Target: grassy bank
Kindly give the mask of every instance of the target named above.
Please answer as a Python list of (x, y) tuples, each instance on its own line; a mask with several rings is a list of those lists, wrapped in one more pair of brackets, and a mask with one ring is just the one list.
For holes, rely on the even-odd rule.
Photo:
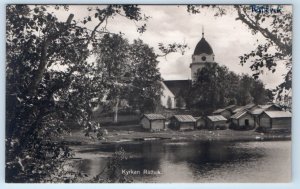
[(143, 130), (139, 127), (133, 126), (125, 126), (119, 127), (106, 127), (108, 134), (104, 136), (104, 140), (99, 140), (92, 136), (87, 138), (82, 131), (74, 131), (69, 135), (63, 137), (62, 140), (68, 143), (73, 144), (103, 144), (116, 143), (139, 142), (153, 140), (161, 140), (184, 141), (192, 141), (196, 140), (205, 141), (215, 140), (224, 141), (253, 141), (280, 140), (290, 140), (291, 138), (290, 133), (258, 133), (253, 130), (245, 131), (239, 131), (227, 129), (228, 130), (216, 130), (212, 131), (206, 130), (180, 131), (175, 131), (169, 129), (165, 131), (153, 132)]

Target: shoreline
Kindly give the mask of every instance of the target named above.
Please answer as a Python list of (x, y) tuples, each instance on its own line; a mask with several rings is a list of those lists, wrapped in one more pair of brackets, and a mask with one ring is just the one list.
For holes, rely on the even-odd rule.
[(152, 132), (140, 130), (119, 130), (113, 129), (115, 130), (108, 131), (108, 134), (104, 136), (104, 140), (97, 140), (92, 134), (91, 138), (84, 136), (83, 132), (79, 131), (72, 132), (71, 135), (66, 135), (61, 139), (59, 141), (69, 145), (82, 145), (95, 144), (99, 145), (114, 144), (118, 144), (139, 143), (155, 141), (189, 142), (196, 141), (221, 141), (219, 142), (226, 141), (244, 142), (257, 141), (284, 141), (291, 140), (291, 133), (258, 133), (253, 130), (245, 131), (239, 131), (227, 129), (228, 130), (215, 130), (211, 131), (207, 130), (179, 131), (168, 130), (166, 131)]
[[(233, 141), (237, 143), (250, 142), (258, 142), (251, 146), (272, 145), (272, 141), (291, 142), (291, 137), (290, 133), (282, 133), (264, 134), (258, 133), (252, 130), (248, 131), (220, 130), (211, 131), (205, 130), (198, 130), (182, 132), (169, 130), (158, 132), (150, 132), (138, 130), (133, 131), (129, 130), (122, 131), (118, 130), (110, 130), (106, 136), (106, 140), (94, 140), (84, 137), (84, 133), (79, 131), (71, 133), (73, 134), (61, 140), (63, 142), (71, 148), (74, 153), (74, 156), (68, 160), (73, 167), (76, 167), (84, 161), (90, 162), (94, 162), (95, 166), (99, 164), (99, 159), (105, 161), (114, 155), (116, 147), (124, 147), (125, 150), (129, 145), (133, 150), (137, 144), (137, 146), (152, 145), (156, 146), (167, 145), (185, 145), (179, 148), (187, 148), (191, 143), (194, 148), (198, 143), (205, 142), (211, 143), (209, 142), (220, 144)], [(141, 156), (129, 150), (126, 152), (128, 159), (133, 159)], [(96, 176), (93, 171), (89, 172), (83, 172), (89, 176), (84, 178), (84, 182)], [(134, 177), (132, 182), (139, 182), (139, 177)], [(140, 170), (133, 167), (129, 167), (128, 170)], [(144, 176), (145, 175), (138, 171), (136, 175)], [(271, 141), (264, 144), (259, 142), (265, 142), (267, 141)], [(125, 176), (128, 172), (124, 172)]]

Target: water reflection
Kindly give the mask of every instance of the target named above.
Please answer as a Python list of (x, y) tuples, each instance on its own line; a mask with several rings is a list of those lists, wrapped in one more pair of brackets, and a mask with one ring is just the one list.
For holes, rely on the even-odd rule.
[(158, 170), (163, 174), (145, 174), (131, 175), (135, 182), (286, 182), (290, 181), (291, 174), (290, 173), (291, 165), (290, 159), (291, 145), (291, 141), (271, 142), (244, 142), (240, 143), (228, 142), (199, 142), (177, 143), (155, 141), (137, 144), (122, 144), (99, 146), (91, 146), (83, 150), (77, 150), (83, 159), (78, 162), (76, 168), (90, 175), (95, 175), (101, 171), (105, 166), (110, 156), (113, 152), (121, 147), (129, 154), (130, 158), (122, 162), (122, 168), (126, 170), (138, 170), (142, 172), (145, 170)]

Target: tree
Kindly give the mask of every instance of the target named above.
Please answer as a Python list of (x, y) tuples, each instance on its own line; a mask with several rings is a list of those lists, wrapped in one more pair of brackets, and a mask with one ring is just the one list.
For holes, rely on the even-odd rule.
[[(39, 182), (54, 172), (61, 172), (61, 163), (72, 155), (70, 150), (66, 145), (54, 140), (67, 131), (70, 125), (80, 125), (87, 136), (92, 137), (89, 133), (94, 132), (101, 138), (101, 129), (99, 124), (91, 120), (92, 110), (107, 94), (107, 80), (101, 80), (103, 72), (93, 63), (87, 61), (93, 52), (93, 48), (101, 41), (105, 34), (110, 33), (105, 27), (110, 18), (120, 16), (133, 21), (137, 24), (142, 23), (136, 30), (141, 33), (146, 31), (146, 22), (149, 17), (143, 15), (137, 5), (116, 5), (94, 6), (88, 9), (91, 15), (78, 22), (73, 19), (74, 15), (70, 14), (66, 21), (60, 21), (53, 10), (68, 11), (68, 6), (22, 5), (7, 5), (6, 10), (6, 79), (7, 83), (6, 92), (6, 182)], [(114, 83), (108, 83), (117, 91), (122, 90), (119, 81), (114, 78)], [(178, 46), (165, 47), (166, 53), (175, 52)], [(92, 29), (85, 28), (85, 24), (93, 21)]]
[(189, 94), (187, 102), (190, 108), (196, 109), (202, 111), (203, 114), (207, 114), (210, 113), (214, 110), (233, 104), (240, 105), (245, 105), (249, 103), (265, 104), (267, 102), (271, 101), (273, 96), (265, 88), (263, 84), (260, 80), (256, 80), (248, 75), (244, 75), (240, 76), (234, 73), (229, 71), (227, 67), (214, 64), (209, 64), (197, 72), (197, 80), (193, 84), (191, 89), (188, 94)]
[[(97, 31), (109, 17), (121, 15), (131, 20), (139, 21), (144, 20), (138, 7), (133, 5), (108, 5), (102, 8), (95, 7), (95, 18), (98, 22), (92, 31), (84, 27), (85, 23), (91, 21), (91, 17), (85, 18), (81, 24), (72, 20), (74, 15), (70, 15), (66, 22), (60, 22), (53, 13), (48, 12), (48, 6), (8, 5), (6, 9), (7, 16), (6, 21), (6, 47), (7, 51), (6, 62), (6, 100), (6, 182), (39, 182), (52, 172), (58, 171), (60, 162), (71, 156), (70, 149), (58, 142), (53, 141), (53, 137), (58, 136), (72, 124), (79, 123), (86, 131), (87, 136), (90, 131), (99, 131), (99, 125), (91, 121), (92, 100), (104, 94), (94, 65), (86, 61), (90, 53), (89, 45), (94, 43), (103, 35)], [(68, 6), (55, 6), (56, 9), (68, 10)]]
[[(201, 13), (201, 8), (210, 8), (216, 11), (215, 16), (221, 16), (227, 14), (227, 12), (235, 12), (237, 16), (236, 20), (247, 26), (253, 35), (261, 34), (266, 39), (265, 43), (258, 44), (256, 48), (250, 52), (244, 54), (240, 56), (240, 63), (243, 65), (250, 62), (252, 64), (248, 67), (252, 68), (254, 78), (258, 78), (265, 68), (275, 73), (278, 64), (285, 64), (287, 69), (283, 82), (279, 84), (276, 90), (279, 94), (278, 97), (281, 98), (283, 92), (291, 90), (292, 84), (292, 12), (291, 7), (287, 6), (279, 5), (234, 5), (233, 7), (216, 5), (187, 5), (187, 11), (196, 14)], [(269, 12), (263, 12), (268, 8)]]
[[(69, 114), (68, 108), (61, 107), (56, 103), (55, 98), (59, 98), (59, 94), (68, 91), (74, 77), (75, 71), (80, 70), (85, 62), (80, 59), (87, 57), (87, 50), (83, 45), (86, 41), (85, 30), (76, 28), (71, 22), (72, 14), (66, 22), (58, 22), (55, 16), (46, 12), (45, 6), (37, 6), (33, 8), (22, 5), (9, 5), (7, 8), (7, 58), (6, 72), (7, 84), (7, 105), (6, 140), (6, 177), (8, 182), (25, 182), (29, 176), (31, 178), (28, 182), (37, 181), (43, 177), (50, 171), (55, 171), (57, 160), (66, 158), (70, 156), (69, 149), (64, 146), (51, 141), (50, 136), (57, 135), (63, 131), (66, 125), (60, 121), (68, 120)], [(50, 67), (58, 62), (67, 67), (67, 71), (63, 72), (51, 69)], [(70, 34), (72, 32), (79, 34), (76, 38)], [(50, 154), (50, 159), (45, 157)], [(60, 154), (61, 149), (64, 153)]]
[(97, 57), (98, 72), (101, 78), (102, 85), (104, 86), (107, 98), (113, 104), (115, 114), (114, 118), (114, 122), (117, 122), (119, 103), (120, 99), (124, 98), (124, 95), (127, 91), (127, 83), (132, 79), (128, 77), (128, 72), (130, 72), (129, 55), (128, 50), (129, 52), (129, 45), (128, 41), (122, 38), (122, 36), (115, 34), (109, 35), (111, 34), (105, 34), (96, 47), (95, 53)]
[(145, 44), (144, 44), (142, 40), (134, 40), (133, 44), (129, 44), (127, 40), (120, 35), (112, 34), (106, 34), (97, 46), (95, 53), (97, 57), (97, 62), (100, 75), (102, 81), (107, 95), (107, 100), (111, 102), (114, 108), (115, 116), (115, 121), (117, 121), (119, 102), (120, 99), (126, 99), (129, 103), (129, 105), (137, 109), (142, 110), (142, 112), (155, 110), (156, 103), (159, 99), (161, 91), (161, 87), (160, 83), (161, 79), (159, 71), (157, 67), (158, 62), (157, 57), (152, 48)]
[(158, 68), (157, 67), (158, 63), (159, 63), (157, 59), (158, 55), (153, 52), (155, 51), (142, 41), (139, 39), (134, 41), (130, 46), (130, 57), (132, 69), (132, 72), (131, 72), (133, 80), (130, 84), (130, 90), (128, 98), (131, 105), (136, 107), (143, 112), (151, 112), (155, 111), (160, 103), (160, 97), (162, 88), (161, 83), (162, 79)]
[(221, 67), (216, 64), (208, 64), (203, 68), (196, 73), (197, 79), (193, 84), (190, 93), (188, 103), (190, 107), (198, 109), (203, 109), (204, 112), (209, 112), (224, 104), (225, 98), (226, 88), (225, 88), (228, 83), (225, 79), (225, 77), (227, 70), (225, 67)]
[[(278, 63), (285, 63), (287, 70), (284, 80), (277, 88), (279, 95), (285, 90), (290, 90), (292, 86), (291, 84), (292, 80), (292, 14), (291, 10), (285, 10), (283, 14), (281, 11), (275, 14), (265, 14), (258, 12), (253, 11), (249, 11), (249, 6), (235, 6), (238, 16), (237, 20), (239, 20), (244, 24), (251, 30), (253, 34), (259, 33), (264, 36), (267, 41), (265, 44), (258, 45), (256, 49), (240, 57), (241, 61), (241, 64), (244, 64), (250, 60), (253, 63), (249, 66), (255, 72), (253, 75), (256, 79), (261, 72), (262, 68), (266, 68), (274, 73), (276, 71), (276, 67)], [(283, 7), (278, 6), (266, 7), (268, 8), (280, 10)], [(253, 8), (263, 8), (263, 6), (251, 7)]]
[(259, 80), (254, 80), (253, 82), (253, 86), (250, 92), (254, 100), (253, 102), (256, 104), (263, 104), (267, 103), (272, 102), (274, 98), (274, 94), (272, 90), (266, 89), (263, 83)]
[(254, 99), (253, 98), (250, 93), (250, 89), (251, 89), (253, 85), (252, 84), (252, 78), (247, 76), (248, 75), (242, 75), (242, 76), (239, 82), (238, 94), (238, 103), (239, 101), (241, 105), (245, 105), (253, 102)]

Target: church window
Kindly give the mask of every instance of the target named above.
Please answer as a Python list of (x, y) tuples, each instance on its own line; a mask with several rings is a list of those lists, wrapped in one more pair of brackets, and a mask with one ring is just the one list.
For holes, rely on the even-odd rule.
[(207, 60), (206, 59), (205, 55), (204, 57), (203, 55), (201, 59), (203, 60), (201, 61), (203, 61)]

